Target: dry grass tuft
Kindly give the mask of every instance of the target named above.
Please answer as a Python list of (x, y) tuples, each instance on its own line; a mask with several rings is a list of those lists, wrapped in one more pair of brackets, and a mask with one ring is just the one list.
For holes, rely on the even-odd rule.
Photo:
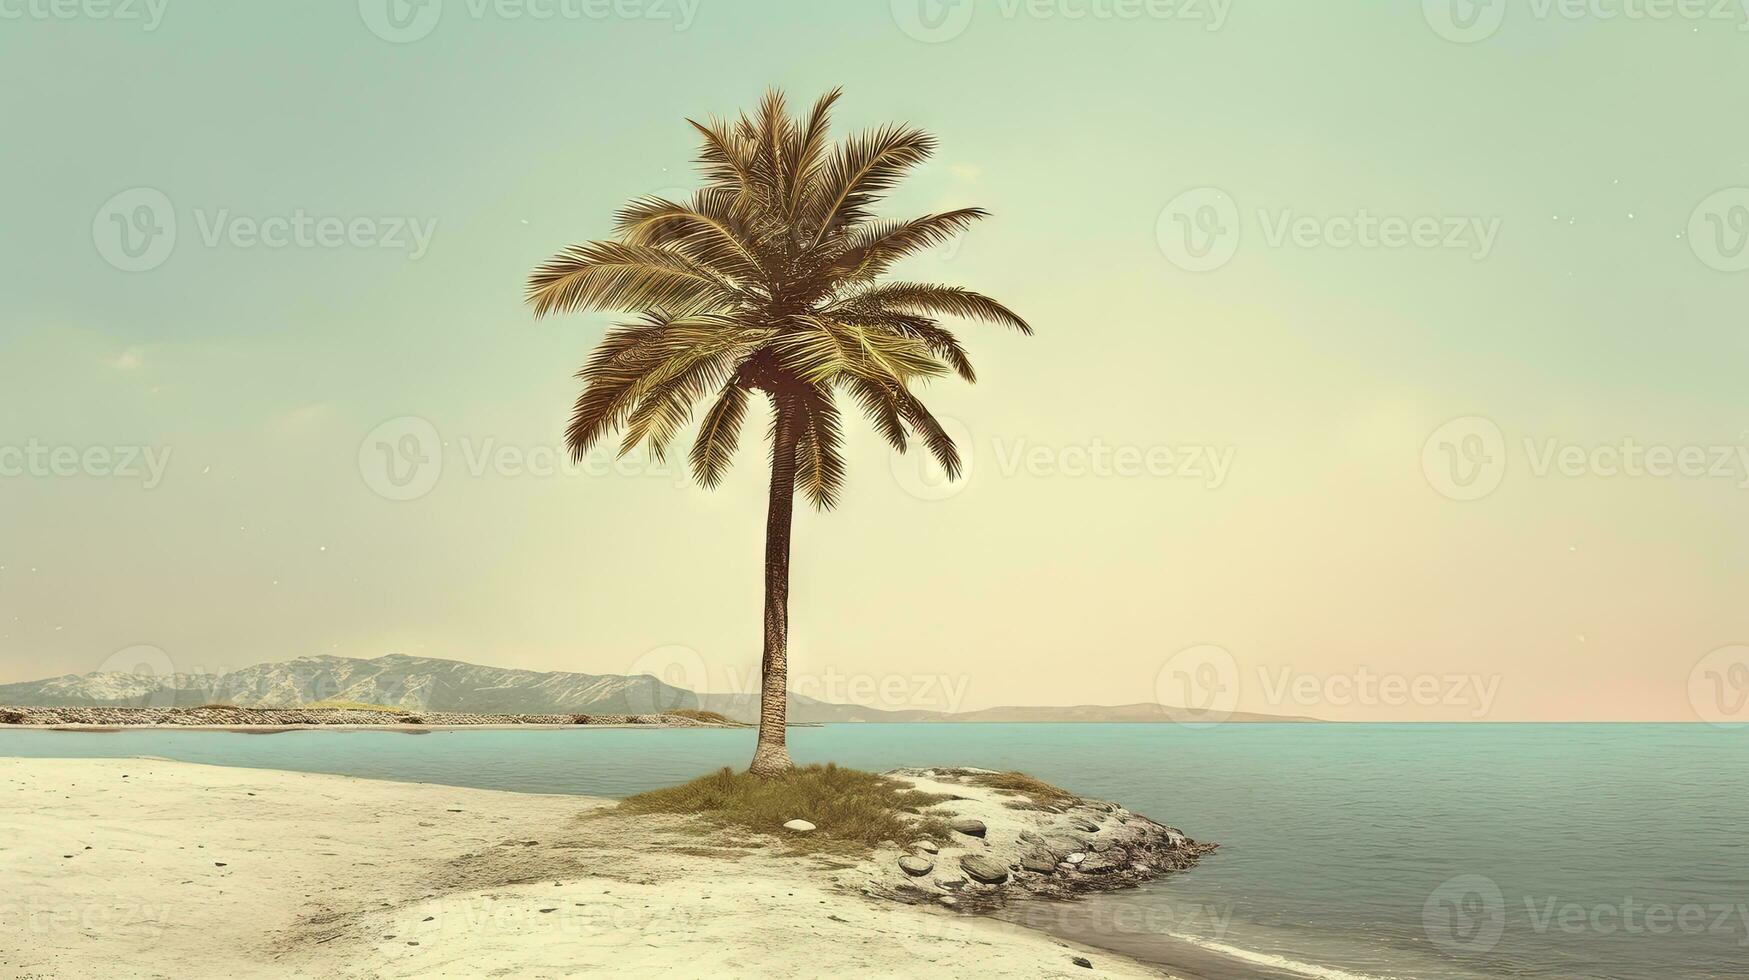
[(673, 710), (665, 713), (711, 724), (736, 725), (740, 724), (717, 712), (700, 709), (685, 708)]
[(1075, 802), (1078, 798), (1075, 794), (1021, 772), (1006, 772), (987, 774), (972, 774), (967, 780), (973, 784), (1030, 797), (1034, 803), (1045, 805), (1063, 805)]
[(398, 707), (337, 699), (328, 699), (302, 706), (308, 710), (347, 710), (372, 711), (386, 713), (403, 713), (408, 710)]
[[(801, 767), (779, 778), (763, 779), (726, 768), (684, 784), (633, 796), (622, 801), (618, 809), (625, 812), (696, 814), (720, 826), (738, 828), (779, 836), (802, 850), (869, 851), (888, 840), (904, 843), (925, 835), (945, 839), (947, 828), (939, 818), (922, 816), (919, 811), (943, 798), (917, 791), (886, 777), (828, 764)], [(793, 819), (803, 819), (817, 825), (811, 834), (786, 830), (782, 824)]]

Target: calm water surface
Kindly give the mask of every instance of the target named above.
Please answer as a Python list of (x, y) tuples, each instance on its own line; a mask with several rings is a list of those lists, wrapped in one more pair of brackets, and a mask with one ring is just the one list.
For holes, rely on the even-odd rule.
[[(1109, 798), (1223, 846), (1198, 869), (1127, 893), (1016, 911), (1034, 924), (1136, 956), (1226, 975), (1391, 978), (1592, 978), (1662, 980), (1749, 976), (1749, 731), (1678, 725), (1231, 725), (1198, 729), (1169, 725), (843, 725), (791, 730), (792, 752), (799, 762), (828, 761), (875, 770), (907, 765), (964, 765), (1022, 769), (1090, 796)], [(298, 732), (270, 736), (145, 730), (106, 734), (0, 730), (0, 755), (58, 757), (151, 755), (202, 763), (321, 772), (529, 792), (621, 796), (746, 762), (753, 744), (749, 730), (454, 730), (419, 736), (380, 732)]]

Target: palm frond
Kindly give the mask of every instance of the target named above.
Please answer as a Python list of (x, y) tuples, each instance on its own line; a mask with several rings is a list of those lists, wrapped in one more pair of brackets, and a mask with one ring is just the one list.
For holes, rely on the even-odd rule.
[(900, 259), (951, 240), (989, 213), (976, 207), (923, 216), (906, 221), (872, 222), (856, 229), (846, 239), (843, 252), (832, 260), (829, 271), (836, 281), (871, 281)]
[(852, 137), (844, 142), (823, 167), (811, 205), (806, 212), (806, 218), (813, 231), (812, 245), (816, 247), (833, 235), (843, 233), (872, 217), (869, 209), (879, 196), (894, 186), (907, 170), (928, 158), (936, 146), (933, 136), (913, 127), (887, 126), (872, 132)]
[(809, 385), (804, 387), (803, 395), (799, 400), (801, 433), (796, 447), (796, 487), (816, 510), (828, 510), (835, 506), (845, 481), (846, 465), (842, 453), (841, 419), (829, 389)]
[(899, 403), (899, 411), (939, 463), (948, 479), (958, 479), (962, 472), (961, 461), (953, 441), (937, 419), (909, 392), (902, 389), (895, 393)]
[(732, 462), (748, 402), (749, 390), (743, 378), (733, 378), (724, 387), (702, 421), (690, 455), (690, 463), (695, 477), (707, 490), (718, 485)]
[(731, 285), (677, 250), (607, 241), (598, 241), (568, 247), (535, 270), (528, 282), (527, 301), (534, 306), (537, 318), (549, 313), (607, 309), (686, 311), (725, 307), (737, 300)]
[(788, 196), (786, 214), (793, 221), (802, 206), (807, 188), (811, 185), (825, 158), (828, 145), (831, 110), (842, 94), (842, 89), (835, 87), (820, 97), (814, 105), (805, 124), (794, 130), (794, 139), (786, 154)]
[(1027, 335), (1032, 333), (1031, 327), (1020, 317), (995, 300), (981, 294), (957, 286), (901, 282), (893, 282), (873, 286), (847, 296), (834, 306), (865, 311), (929, 312), (998, 323), (1012, 327)]
[(654, 196), (636, 199), (615, 212), (616, 230), (622, 242), (632, 245), (674, 249), (721, 278), (739, 284), (758, 278), (761, 272), (759, 259), (752, 244), (742, 239), (729, 219), (705, 213), (698, 205), (710, 207), (720, 195), (705, 191), (696, 196), (694, 203), (681, 203)]

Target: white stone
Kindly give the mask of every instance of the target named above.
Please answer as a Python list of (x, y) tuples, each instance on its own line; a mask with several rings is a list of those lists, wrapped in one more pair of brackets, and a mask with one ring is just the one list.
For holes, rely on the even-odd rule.
[(802, 819), (794, 819), (783, 824), (784, 828), (794, 831), (801, 832), (813, 832), (816, 828), (815, 824)]
[(1081, 864), (1085, 859), (1087, 854), (1080, 852), (1068, 854), (1066, 859), (1067, 863), (1074, 864)]

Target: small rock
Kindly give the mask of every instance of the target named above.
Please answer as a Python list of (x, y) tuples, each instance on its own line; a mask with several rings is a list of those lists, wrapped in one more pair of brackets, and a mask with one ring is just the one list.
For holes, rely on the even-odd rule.
[(816, 829), (816, 825), (805, 820), (798, 819), (794, 819), (783, 824), (784, 828), (792, 831), (804, 833), (811, 832)]
[(987, 828), (983, 821), (972, 818), (962, 817), (951, 821), (949, 825), (953, 831), (970, 836), (982, 838), (987, 834)]
[(1082, 873), (1091, 874), (1099, 874), (1112, 872), (1120, 870), (1127, 866), (1128, 862), (1127, 854), (1119, 848), (1096, 854), (1079, 863), (1078, 868)]
[(1091, 961), (1086, 957), (1071, 957), (1072, 964), (1078, 967), (1092, 969)]
[(214, 862), (216, 867), (225, 867), (228, 865), (224, 862)]
[(1076, 830), (1083, 833), (1097, 833), (1100, 829), (1098, 825), (1086, 820), (1077, 819), (1071, 821), (1071, 826)]
[(1025, 870), (1043, 874), (1049, 874), (1055, 872), (1056, 862), (1052, 856), (1047, 853), (1039, 852), (1032, 852), (1022, 857), (1020, 864)]
[(898, 864), (905, 873), (914, 877), (919, 877), (929, 874), (934, 868), (934, 861), (918, 856), (906, 856), (899, 859)]
[(547, 908), (542, 908), (537, 911), (544, 913), (550, 913), (556, 911), (556, 907), (551, 907)]
[(957, 900), (952, 896), (943, 896), (939, 898), (939, 903), (942, 905), (951, 907), (957, 905)]
[(1007, 881), (1009, 877), (1008, 871), (1000, 865), (980, 855), (968, 855), (960, 858), (960, 866), (971, 879), (986, 884), (1000, 884)]
[(1078, 865), (1084, 862), (1087, 856), (1084, 852), (1076, 852), (1068, 854), (1065, 859), (1066, 863), (1073, 865)]
[(939, 850), (938, 844), (930, 840), (924, 839), (915, 842), (913, 846), (918, 850), (931, 854), (936, 854)]

